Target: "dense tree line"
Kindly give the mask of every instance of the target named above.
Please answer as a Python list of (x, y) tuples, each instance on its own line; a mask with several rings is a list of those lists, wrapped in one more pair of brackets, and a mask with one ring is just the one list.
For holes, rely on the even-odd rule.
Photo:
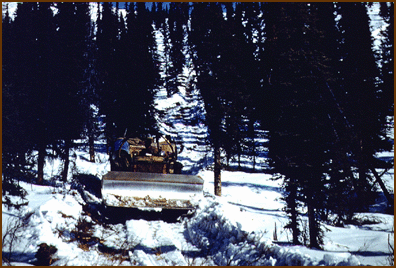
[[(19, 3), (14, 20), (7, 11), (3, 17), (3, 192), (18, 191), (12, 181), (29, 173), (39, 183), (43, 183), (43, 167), (49, 148), (64, 160), (63, 181), (67, 179), (70, 151), (76, 139), (88, 137), (92, 153), (96, 131), (92, 110), (94, 104), (104, 116), (105, 136), (110, 147), (116, 137), (154, 134), (158, 132), (155, 119), (154, 96), (158, 87), (166, 87), (169, 96), (177, 92), (183, 68), (193, 68), (196, 74), (195, 86), (200, 90), (206, 110), (205, 119), (214, 156), (215, 194), (221, 196), (221, 169), (235, 156), (240, 165), (240, 156), (258, 154), (255, 142), (257, 125), (268, 133), (270, 172), (284, 179), (286, 208), (294, 244), (302, 243), (300, 216), (306, 210), (309, 223), (309, 246), (320, 247), (323, 241), (322, 222), (339, 225), (351, 222), (355, 212), (365, 210), (376, 199), (376, 186), (380, 186), (388, 198), (389, 204), (393, 203), (375, 168), (390, 166), (375, 158), (375, 153), (392, 149), (392, 144), (386, 134), (389, 115), (393, 116), (393, 28), (393, 3), (380, 3), (380, 15), (389, 26), (382, 33), (383, 41), (378, 51), (374, 50), (366, 3), (172, 3), (168, 5), (156, 3), (149, 9), (145, 3), (125, 3), (126, 17), (120, 15), (119, 4), (97, 3), (98, 14), (95, 20), (91, 21), (89, 3)], [(154, 28), (162, 33), (164, 51), (158, 52)], [(33, 162), (28, 158), (33, 151), (37, 153)], [(32, 165), (37, 165), (37, 174), (31, 173)]]
[(26, 157), (32, 150), (37, 151), (37, 158), (33, 163), (37, 164), (37, 183), (43, 183), (43, 170), (46, 157), (52, 157), (46, 150), (51, 149), (56, 156), (60, 156), (64, 161), (62, 176), (63, 180), (67, 179), (70, 149), (74, 146), (73, 141), (85, 135), (89, 137), (91, 153), (96, 132), (91, 105), (96, 105), (105, 116), (105, 135), (110, 145), (116, 137), (123, 136), (126, 131), (129, 135), (144, 134), (156, 132), (153, 103), (153, 90), (159, 79), (152, 26), (153, 20), (144, 3), (132, 3), (127, 6), (128, 14), (126, 18), (121, 17), (110, 3), (98, 4), (98, 17), (94, 23), (91, 19), (89, 3), (19, 3), (14, 20), (10, 20), (10, 15), (6, 12), (3, 18), (4, 53), (3, 70), (3, 96), (5, 105), (3, 111), (3, 140), (6, 145), (3, 149), (3, 171), (6, 178), (13, 178), (16, 170), (26, 170), (28, 163)]
[(3, 161), (5, 156), (10, 158), (3, 162), (3, 171), (7, 178), (7, 172), (14, 172), (14, 164), (22, 160), (21, 165), (25, 165), (25, 154), (33, 150), (38, 151), (37, 162), (38, 167), (37, 182), (43, 183), (43, 170), (47, 147), (51, 148), (65, 160), (65, 171), (67, 175), (68, 166), (69, 150), (74, 139), (78, 139), (86, 120), (87, 112), (87, 104), (84, 100), (86, 95), (85, 74), (87, 67), (87, 60), (85, 56), (90, 20), (88, 16), (88, 3), (63, 3), (58, 5), (58, 13), (54, 16), (51, 3), (19, 3), (14, 22), (10, 20), (7, 13), (3, 19), (3, 35), (6, 39), (3, 52), (6, 58), (3, 64), (3, 93), (4, 101), (7, 105), (3, 110), (3, 140), (6, 145), (3, 149)]

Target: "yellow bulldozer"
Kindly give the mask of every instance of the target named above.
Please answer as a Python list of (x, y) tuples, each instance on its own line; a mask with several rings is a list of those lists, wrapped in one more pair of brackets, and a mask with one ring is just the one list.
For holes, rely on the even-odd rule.
[(106, 206), (119, 207), (130, 207), (148, 210), (163, 209), (190, 209), (194, 207), (190, 200), (196, 196), (203, 194), (203, 179), (198, 176), (182, 174), (182, 164), (177, 161), (177, 148), (176, 143), (172, 141), (170, 136), (160, 136), (141, 138), (120, 138), (116, 140), (110, 157), (111, 171), (106, 174), (102, 177), (102, 196)]

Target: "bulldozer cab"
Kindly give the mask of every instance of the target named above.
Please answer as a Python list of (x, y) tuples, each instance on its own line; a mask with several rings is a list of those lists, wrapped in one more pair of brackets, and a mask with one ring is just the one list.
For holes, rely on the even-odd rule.
[(177, 147), (175, 142), (173, 142), (169, 136), (155, 136), (157, 137), (136, 138), (119, 138), (115, 143), (111, 158), (111, 171), (119, 171), (142, 172), (151, 173), (174, 174), (181, 174), (182, 166), (180, 162), (177, 162)]

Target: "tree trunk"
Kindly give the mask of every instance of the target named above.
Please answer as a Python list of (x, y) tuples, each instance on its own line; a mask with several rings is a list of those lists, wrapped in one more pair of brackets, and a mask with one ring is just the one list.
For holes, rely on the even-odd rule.
[(46, 146), (45, 145), (41, 145), (38, 152), (38, 174), (37, 183), (40, 185), (42, 185), (44, 181), (44, 170), (43, 172), (45, 162), (46, 148)]
[(69, 161), (70, 146), (71, 142), (70, 140), (66, 140), (65, 143), (64, 164), (64, 166), (62, 174), (62, 180), (63, 182), (67, 182), (67, 178), (69, 166), (70, 160)]
[(238, 171), (242, 170), (241, 169), (241, 154), (239, 150), (238, 151)]
[(221, 164), (220, 151), (220, 147), (217, 145), (215, 145), (214, 148), (214, 192), (216, 196), (221, 196)]
[(297, 216), (298, 213), (296, 207), (297, 207), (296, 200), (297, 187), (294, 181), (291, 181), (290, 190), (290, 194), (289, 198), (290, 206), (289, 204), (290, 210), (290, 214), (292, 234), (293, 239), (293, 243), (294, 245), (298, 245), (302, 244), (299, 241), (300, 231), (298, 225)]
[(255, 138), (253, 137), (252, 139), (253, 143), (252, 147), (253, 161), (253, 172), (255, 172), (256, 160), (256, 147)]
[(310, 243), (309, 247), (312, 248), (320, 248), (318, 241), (318, 237), (319, 233), (318, 231), (317, 224), (315, 217), (315, 213), (314, 208), (311, 203), (312, 201), (311, 199), (308, 204), (308, 211), (309, 231), (309, 237)]
[(89, 135), (89, 142), (88, 140), (89, 148), (90, 162), (95, 163), (95, 159), (94, 144), (94, 136), (91, 132)]

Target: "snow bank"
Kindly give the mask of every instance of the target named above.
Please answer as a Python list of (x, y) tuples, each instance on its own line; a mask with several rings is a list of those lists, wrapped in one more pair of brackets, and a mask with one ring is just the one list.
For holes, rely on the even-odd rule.
[(180, 237), (177, 231), (173, 230), (170, 225), (162, 221), (154, 221), (149, 224), (144, 220), (130, 220), (126, 222), (127, 243), (133, 247), (133, 252), (130, 253), (131, 262), (135, 263), (138, 265), (146, 265), (150, 266), (157, 265), (178, 265), (186, 266), (187, 264), (182, 254), (184, 237)]
[(239, 212), (238, 208), (232, 206), (221, 199), (213, 196), (200, 200), (199, 205), (193, 217), (189, 219), (184, 219), (184, 223), (193, 244), (200, 248), (203, 255), (211, 256), (215, 264), (220, 266), (231, 265), (262, 265), (269, 266), (280, 265), (295, 266), (318, 265), (351, 265), (355, 266), (360, 264), (357, 258), (350, 254), (346, 254), (345, 257), (336, 256), (329, 254), (324, 254), (322, 259), (318, 259), (302, 253), (299, 249), (304, 247), (293, 246), (287, 247), (277, 245), (267, 238), (264, 238), (264, 232), (248, 232), (243, 229), (241, 223), (227, 215), (234, 215)]

